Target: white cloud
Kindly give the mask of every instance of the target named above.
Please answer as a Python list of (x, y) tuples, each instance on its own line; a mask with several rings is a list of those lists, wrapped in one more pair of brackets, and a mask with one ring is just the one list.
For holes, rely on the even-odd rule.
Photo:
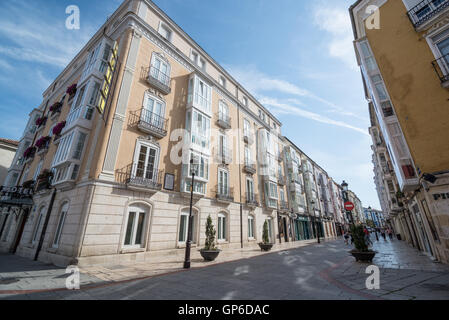
[[(256, 67), (252, 66), (237, 67), (235, 66), (225, 66), (230, 72), (246, 89), (257, 97), (263, 95), (267, 95), (268, 92), (273, 93), (280, 93), (299, 97), (308, 98), (319, 102), (328, 107), (325, 111), (341, 115), (342, 116), (350, 116), (366, 122), (369, 120), (366, 117), (360, 116), (341, 107), (315, 94), (304, 88), (303, 88), (284, 80), (271, 77), (259, 71)], [(304, 106), (306, 105), (304, 103), (296, 98), (290, 98), (286, 101), (295, 105)], [(279, 115), (280, 110), (277, 110)]]
[(327, 45), (328, 52), (330, 56), (337, 58), (344, 62), (346, 65), (355, 70), (357, 69), (356, 60), (353, 45), (353, 36), (352, 27), (349, 14), (346, 8), (331, 7), (335, 3), (330, 4), (330, 1), (323, 1), (313, 9), (314, 17), (314, 24), (320, 29), (329, 34), (330, 38)]
[(328, 118), (319, 114), (304, 110), (287, 103), (285, 103), (277, 99), (266, 97), (260, 97), (260, 101), (263, 105), (268, 106), (274, 108), (274, 112), (286, 114), (290, 114), (295, 115), (312, 120), (322, 123), (345, 128), (353, 130), (368, 136), (367, 130), (356, 127), (344, 122)]
[(64, 11), (61, 11), (60, 15), (50, 14), (39, 7), (28, 1), (19, 0), (8, 2), (4, 1), (1, 5), (0, 14), (0, 36), (3, 40), (0, 49), (0, 55), (11, 59), (28, 62), (34, 62), (41, 63), (58, 67), (64, 67), (75, 55), (89, 39), (95, 30), (87, 24), (83, 24), (81, 30), (66, 30), (65, 23), (66, 16)]

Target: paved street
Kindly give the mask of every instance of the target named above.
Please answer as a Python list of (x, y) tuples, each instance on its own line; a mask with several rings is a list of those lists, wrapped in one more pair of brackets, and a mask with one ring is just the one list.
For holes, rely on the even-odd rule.
[[(6, 292), (6, 287), (11, 288), (5, 279), (23, 276), (31, 272), (30, 265), (34, 265), (44, 276), (65, 279), (64, 270), (40, 264), (27, 262), (28, 267), (21, 270), (9, 269), (5, 264), (6, 260), (18, 260), (14, 256), (0, 256), (0, 299), (154, 299), (159, 300), (246, 299), (252, 300), (273, 299), (289, 300), (314, 299), (370, 300), (377, 299), (409, 300), (414, 299), (449, 299), (449, 267), (432, 261), (426, 256), (402, 242), (395, 240), (391, 242), (382, 240), (374, 243), (374, 249), (379, 252), (372, 264), (380, 267), (380, 290), (366, 290), (365, 282), (369, 275), (364, 273), (369, 264), (356, 263), (353, 257), (348, 255), (349, 246), (345, 246), (341, 240), (306, 246), (215, 265), (205, 268), (198, 268), (187, 271), (179, 271), (134, 281), (108, 282), (91, 275), (81, 275), (81, 290), (76, 291), (60, 290), (52, 290), (44, 292)], [(16, 288), (23, 290), (32, 288)], [(135, 277), (142, 277), (136, 273)]]

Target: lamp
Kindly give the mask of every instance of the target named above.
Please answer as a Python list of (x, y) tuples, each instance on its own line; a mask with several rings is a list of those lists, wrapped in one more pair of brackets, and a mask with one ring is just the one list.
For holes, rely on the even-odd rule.
[(348, 185), (344, 180), (343, 183), (341, 185), (344, 191), (348, 191)]

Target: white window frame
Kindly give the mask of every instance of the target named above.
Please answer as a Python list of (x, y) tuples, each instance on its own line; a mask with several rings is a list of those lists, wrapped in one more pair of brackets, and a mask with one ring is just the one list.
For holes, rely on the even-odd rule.
[(251, 240), (255, 240), (255, 231), (254, 233), (255, 227), (255, 219), (253, 215), (249, 214), (248, 217), (248, 239)]
[[(147, 227), (149, 219), (149, 212), (148, 207), (143, 205), (138, 204), (134, 204), (129, 206), (124, 226), (124, 233), (122, 247), (125, 249), (136, 249), (145, 248), (146, 246)], [(130, 213), (135, 213), (135, 214), (130, 236), (131, 244), (125, 244), (128, 233), (128, 228)], [(139, 226), (139, 219), (142, 212), (144, 215), (144, 217), (141, 228), (141, 243), (139, 244), (136, 243), (137, 233)]]
[[(189, 209), (183, 209), (180, 214), (179, 219), (179, 226), (177, 236), (178, 241), (177, 241), (179, 245), (184, 245), (187, 243), (188, 237), (188, 229), (190, 216)], [(195, 244), (197, 243), (197, 239), (196, 234), (197, 226), (196, 226), (198, 218), (198, 214), (196, 210), (192, 210), (193, 221), (192, 226), (192, 243)], [(180, 236), (181, 234), (181, 226), (182, 216), (186, 217), (185, 222), (184, 230), (183, 230), (185, 234), (185, 240), (181, 240)]]
[(45, 213), (45, 211), (46, 207), (41, 207), (38, 214), (35, 225), (32, 235), (31, 240), (31, 242), (33, 245), (37, 243), (39, 239), (38, 238), (38, 233), (43, 221), (42, 220)]
[(217, 184), (218, 190), (220, 195), (229, 196), (230, 192), (230, 183), (229, 170), (223, 169), (225, 168), (218, 168), (218, 186)]
[(160, 152), (160, 147), (152, 143), (146, 141), (138, 140), (137, 140), (135, 148), (133, 163), (133, 169), (132, 174), (135, 178), (136, 176), (138, 163), (139, 161), (141, 147), (144, 146), (148, 148), (147, 151), (144, 168), (144, 177), (146, 174), (148, 165), (149, 155), (149, 149), (155, 149), (156, 151), (153, 170), (153, 180), (157, 178), (157, 174), (159, 170)]
[(220, 85), (224, 88), (226, 88), (226, 78), (224, 76), (220, 75), (219, 77), (219, 81), (218, 81)]
[(227, 236), (228, 228), (227, 223), (228, 225), (228, 216), (226, 213), (222, 212), (221, 211), (218, 215), (217, 228), (217, 241), (220, 242), (226, 242), (227, 240)]
[[(161, 21), (160, 20), (158, 31), (159, 35), (165, 39), (170, 42), (172, 42), (173, 35), (173, 31), (168, 25)], [(161, 30), (164, 30), (168, 35), (168, 37), (162, 34)]]
[(60, 215), (58, 220), (58, 224), (56, 226), (55, 234), (54, 239), (52, 243), (52, 247), (55, 248), (59, 248), (60, 242), (62, 236), (62, 232), (64, 227), (65, 221), (69, 207), (69, 202), (65, 202), (61, 207), (60, 211)]
[(33, 181), (36, 181), (38, 176), (39, 176), (40, 172), (42, 168), (43, 164), (44, 161), (42, 159), (38, 164), (38, 166), (37, 166), (33, 176)]

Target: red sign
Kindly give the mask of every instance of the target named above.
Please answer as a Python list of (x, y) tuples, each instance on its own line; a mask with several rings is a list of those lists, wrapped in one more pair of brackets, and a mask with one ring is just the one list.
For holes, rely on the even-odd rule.
[(354, 210), (355, 206), (352, 202), (346, 202), (344, 205), (345, 209), (348, 211), (350, 211)]

